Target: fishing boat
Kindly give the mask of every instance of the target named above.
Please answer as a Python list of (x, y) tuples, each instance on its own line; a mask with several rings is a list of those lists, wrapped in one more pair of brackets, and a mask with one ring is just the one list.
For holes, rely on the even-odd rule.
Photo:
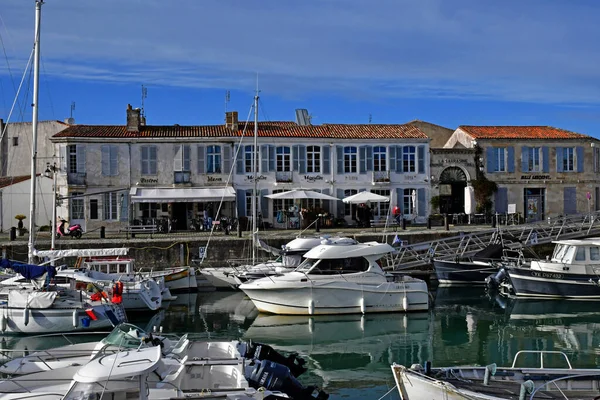
[(384, 272), (377, 261), (396, 250), (388, 244), (375, 242), (359, 243), (349, 238), (340, 238), (334, 241), (328, 238), (305, 254), (306, 260), (294, 271), (278, 276), (262, 278), (245, 283), (239, 286), (253, 302), (259, 311), (276, 314), (306, 315), (387, 312), (423, 311), (429, 309), (429, 294), (426, 282), (406, 275), (391, 275)]
[[(400, 397), (404, 400), (513, 400), (536, 399), (596, 399), (600, 394), (598, 380), (600, 376), (598, 369), (577, 369), (572, 367), (568, 358), (563, 352), (553, 351), (518, 351), (510, 367), (499, 367), (495, 365), (434, 368), (428, 363), (423, 366), (416, 364), (410, 367), (395, 364), (391, 366)], [(532, 356), (540, 361), (533, 368), (516, 366)], [(556, 368), (548, 366), (554, 357), (562, 360), (562, 367)]]
[(500, 288), (501, 293), (509, 296), (580, 300), (600, 300), (600, 238), (587, 238), (583, 239), (554, 241), (555, 246), (552, 256), (544, 260), (540, 259), (530, 261), (529, 267), (507, 267), (490, 277), (489, 284)]

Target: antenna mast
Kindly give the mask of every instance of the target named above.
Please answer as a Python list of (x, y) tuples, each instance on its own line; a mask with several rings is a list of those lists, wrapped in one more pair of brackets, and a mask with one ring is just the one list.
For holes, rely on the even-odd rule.
[(141, 116), (144, 117), (145, 117), (145, 111), (144, 106), (145, 102), (144, 101), (147, 96), (147, 89), (142, 83), (141, 88)]
[(225, 94), (225, 113), (227, 113), (228, 109), (228, 104), (230, 101), (230, 92), (228, 89)]
[(75, 101), (72, 101), (70, 108), (70, 118), (73, 118), (74, 110), (75, 112), (76, 105)]

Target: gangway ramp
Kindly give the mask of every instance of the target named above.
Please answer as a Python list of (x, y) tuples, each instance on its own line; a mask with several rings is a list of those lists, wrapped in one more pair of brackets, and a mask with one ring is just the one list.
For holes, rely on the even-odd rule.
[(397, 252), (387, 260), (386, 269), (401, 270), (427, 266), (431, 264), (432, 258), (445, 260), (471, 256), (483, 249), (496, 240), (497, 236), (501, 235), (505, 246), (509, 248), (518, 248), (522, 246), (530, 246), (540, 244), (549, 243), (555, 240), (583, 238), (600, 234), (600, 210), (592, 213), (557, 217), (535, 222), (517, 225), (504, 225), (492, 228), (431, 241), (418, 243), (397, 247)]

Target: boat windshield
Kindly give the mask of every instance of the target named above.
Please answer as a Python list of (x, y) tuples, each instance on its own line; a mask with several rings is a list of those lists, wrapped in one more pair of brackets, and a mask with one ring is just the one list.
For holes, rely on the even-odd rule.
[(132, 380), (120, 380), (116, 381), (112, 380), (101, 382), (77, 382), (73, 384), (67, 394), (64, 396), (63, 400), (89, 400), (112, 399), (116, 392), (120, 392), (124, 394), (123, 398), (139, 398), (139, 383), (137, 382), (139, 377), (136, 377)]
[(557, 244), (554, 250), (553, 255), (552, 257), (553, 261), (562, 262), (562, 260), (565, 254), (567, 249), (570, 246), (563, 244)]
[(109, 345), (113, 345), (122, 348), (138, 348), (142, 340), (146, 335), (145, 331), (131, 324), (124, 323), (117, 326), (113, 330), (107, 337), (102, 340), (102, 343)]
[(281, 257), (281, 261), (284, 266), (288, 268), (294, 268), (298, 267), (301, 263), (302, 259), (302, 255), (285, 255)]
[(571, 263), (574, 259), (576, 253), (577, 247), (578, 246), (569, 245), (565, 245), (563, 250), (555, 254), (554, 261), (556, 261), (562, 263)]
[(306, 273), (311, 270), (314, 266), (318, 264), (320, 260), (316, 259), (306, 259), (297, 267), (296, 271)]

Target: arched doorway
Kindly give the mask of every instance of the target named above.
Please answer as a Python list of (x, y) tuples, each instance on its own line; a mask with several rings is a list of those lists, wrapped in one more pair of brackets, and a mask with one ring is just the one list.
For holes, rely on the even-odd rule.
[(440, 202), (440, 212), (451, 214), (464, 213), (464, 189), (467, 184), (467, 178), (465, 173), (460, 167), (450, 167), (443, 170), (440, 176), (439, 182)]

